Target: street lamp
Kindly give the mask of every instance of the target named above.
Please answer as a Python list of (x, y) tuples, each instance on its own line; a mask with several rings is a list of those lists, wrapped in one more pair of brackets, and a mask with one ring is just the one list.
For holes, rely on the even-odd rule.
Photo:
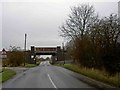
[(32, 55), (31, 58), (32, 59), (35, 57)]

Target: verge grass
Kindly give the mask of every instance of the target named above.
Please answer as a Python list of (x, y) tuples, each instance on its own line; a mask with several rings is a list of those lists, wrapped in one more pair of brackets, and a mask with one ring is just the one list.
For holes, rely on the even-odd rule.
[(38, 66), (40, 63), (41, 62), (36, 62), (36, 64), (33, 64), (25, 63), (25, 67), (24, 64), (20, 64), (22, 65), (19, 67), (31, 68)]
[(23, 63), (20, 67), (31, 68), (38, 66), (37, 64), (31, 64), (25, 63), (25, 67)]
[(12, 70), (8, 69), (3, 69), (3, 70), (0, 74), (1, 79), (0, 82), (0, 83), (3, 82), (4, 82), (11, 78), (15, 75), (16, 75), (16, 72)]
[(117, 86), (120, 85), (120, 81), (118, 81), (118, 75), (117, 74), (113, 76), (109, 76), (105, 71), (101, 71), (96, 69), (90, 69), (81, 67), (77, 65), (71, 64), (66, 64), (62, 65), (58, 65), (56, 66), (61, 66), (67, 69), (71, 70), (75, 72), (86, 76), (94, 79), (105, 83), (113, 86)]

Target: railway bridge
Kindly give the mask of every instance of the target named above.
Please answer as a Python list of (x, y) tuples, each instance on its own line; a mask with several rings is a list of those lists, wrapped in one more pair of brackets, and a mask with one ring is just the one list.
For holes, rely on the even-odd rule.
[(62, 60), (62, 50), (60, 46), (52, 47), (39, 47), (31, 46), (31, 51), (30, 52), (31, 58), (30, 62), (34, 63), (35, 61), (36, 54), (37, 55), (52, 55), (52, 63), (56, 62), (54, 61), (58, 61)]

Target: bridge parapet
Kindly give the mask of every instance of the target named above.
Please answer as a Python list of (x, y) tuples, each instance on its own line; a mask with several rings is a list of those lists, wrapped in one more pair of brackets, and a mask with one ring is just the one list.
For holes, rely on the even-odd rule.
[(38, 51), (57, 51), (57, 48), (55, 47), (36, 47), (35, 49), (36, 53)]

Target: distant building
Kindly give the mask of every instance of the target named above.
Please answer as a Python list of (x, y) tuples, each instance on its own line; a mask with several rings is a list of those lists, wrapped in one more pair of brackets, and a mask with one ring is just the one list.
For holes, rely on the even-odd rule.
[(5, 49), (3, 47), (3, 49), (0, 53), (1, 54), (0, 57), (2, 59), (6, 59), (7, 58), (7, 54)]

